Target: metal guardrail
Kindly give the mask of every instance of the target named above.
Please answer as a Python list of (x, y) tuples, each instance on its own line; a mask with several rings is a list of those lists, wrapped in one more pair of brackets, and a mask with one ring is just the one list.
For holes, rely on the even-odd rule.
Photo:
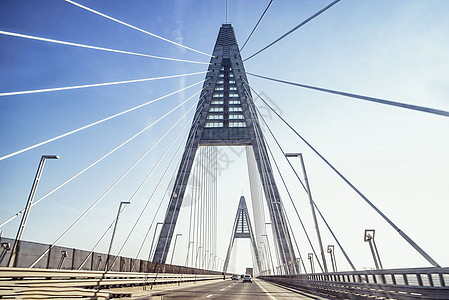
[(113, 296), (112, 292), (108, 292), (108, 288), (140, 286), (152, 286), (158, 284), (178, 284), (186, 282), (191, 282), (223, 279), (223, 275), (180, 274), (156, 273), (118, 272), (84, 271), (19, 268), (14, 268), (0, 267), (0, 298), (11, 299), (33, 299), (86, 297), (98, 299), (107, 299)]
[(409, 269), (371, 270), (364, 271), (308, 274), (265, 276), (260, 276), (259, 278), (275, 283), (309, 291), (312, 290), (317, 292), (342, 298), (383, 297), (389, 299), (449, 299), (449, 268), (413, 268)]

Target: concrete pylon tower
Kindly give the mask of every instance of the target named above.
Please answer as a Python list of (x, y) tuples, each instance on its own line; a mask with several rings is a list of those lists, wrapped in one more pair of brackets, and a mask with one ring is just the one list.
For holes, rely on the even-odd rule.
[(174, 184), (165, 218), (153, 257), (153, 262), (165, 262), (169, 249), (197, 150), (201, 146), (246, 146), (252, 148), (255, 160), (263, 189), (272, 225), (273, 235), (281, 263), (285, 268), (285, 272), (294, 273), (296, 259), (278, 189), (275, 182), (264, 139), (258, 120), (238, 46), (233, 27), (229, 24), (223, 24), (220, 29), (208, 70), (198, 106)]
[(223, 265), (223, 272), (227, 272), (228, 267), (234, 242), (236, 238), (249, 238), (251, 241), (251, 245), (256, 263), (257, 267), (257, 273), (261, 272), (261, 263), (258, 249), (250, 219), (244, 196), (241, 196), (233, 228), (232, 233), (231, 239), (228, 248), (226, 258)]

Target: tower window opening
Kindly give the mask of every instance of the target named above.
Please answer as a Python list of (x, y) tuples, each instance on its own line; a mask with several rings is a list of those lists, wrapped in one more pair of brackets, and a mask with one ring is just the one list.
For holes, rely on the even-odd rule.
[(215, 122), (217, 121), (211, 122), (209, 121), (205, 123), (205, 127), (210, 128), (216, 128), (223, 127), (223, 122)]

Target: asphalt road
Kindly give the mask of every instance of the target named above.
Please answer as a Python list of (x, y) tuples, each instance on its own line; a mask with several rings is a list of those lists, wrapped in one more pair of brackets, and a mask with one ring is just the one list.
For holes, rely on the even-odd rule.
[(327, 299), (299, 291), (295, 291), (278, 286), (262, 280), (253, 279), (253, 283), (244, 283), (240, 280), (236, 281), (227, 280), (213, 283), (168, 290), (161, 291), (154, 293), (150, 296), (139, 297), (138, 299), (161, 299), (165, 300), (170, 299), (230, 299), (234, 300), (239, 299), (264, 300), (281, 300), (304, 299)]

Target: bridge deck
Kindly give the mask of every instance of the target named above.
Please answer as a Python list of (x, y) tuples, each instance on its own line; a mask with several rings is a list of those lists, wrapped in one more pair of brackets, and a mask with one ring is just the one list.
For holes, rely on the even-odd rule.
[[(233, 281), (227, 280), (204, 284), (178, 288), (168, 289), (161, 291), (156, 291), (148, 295), (142, 295), (133, 299), (148, 299), (152, 297), (151, 299), (158, 299), (158, 295), (162, 299), (227, 299), (231, 300), (238, 299), (265, 300), (280, 300), (303, 299), (329, 299), (327, 298), (322, 298), (310, 293), (301, 292), (279, 286), (262, 280), (254, 279), (253, 283), (244, 283), (240, 280), (238, 281)], [(137, 293), (133, 291), (133, 296), (137, 296)]]

